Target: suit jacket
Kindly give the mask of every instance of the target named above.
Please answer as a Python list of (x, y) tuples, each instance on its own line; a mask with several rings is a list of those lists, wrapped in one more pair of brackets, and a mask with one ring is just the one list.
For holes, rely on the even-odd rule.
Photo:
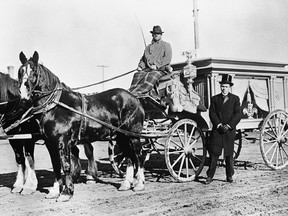
[[(234, 143), (236, 132), (236, 126), (241, 119), (241, 110), (239, 97), (233, 94), (229, 93), (228, 96), (228, 100), (223, 104), (224, 99), (222, 94), (219, 94), (212, 97), (211, 101), (211, 105), (209, 109), (209, 116), (213, 126), (210, 138), (211, 138), (209, 144), (208, 149), (210, 154), (221, 155), (222, 150), (224, 147), (224, 156), (233, 156), (234, 147)], [(217, 126), (221, 123), (224, 125), (227, 124), (232, 128), (226, 132), (227, 133), (222, 134), (217, 130)]]

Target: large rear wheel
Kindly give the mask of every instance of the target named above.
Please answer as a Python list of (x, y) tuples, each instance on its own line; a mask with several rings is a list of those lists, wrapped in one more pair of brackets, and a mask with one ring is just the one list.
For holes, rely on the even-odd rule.
[(204, 135), (201, 129), (197, 127), (196, 122), (190, 119), (183, 119), (178, 121), (172, 126), (170, 130), (169, 137), (165, 145), (165, 159), (167, 167), (171, 175), (177, 180), (181, 182), (192, 181), (199, 175), (203, 168), (205, 163), (206, 155), (207, 151), (205, 146), (205, 142)]
[(288, 145), (287, 141), (288, 135), (288, 115), (286, 111), (280, 110), (275, 110), (269, 114), (265, 119), (262, 126), (261, 130), (260, 139), (260, 148), (262, 156), (267, 166), (275, 170), (285, 168), (288, 164)]

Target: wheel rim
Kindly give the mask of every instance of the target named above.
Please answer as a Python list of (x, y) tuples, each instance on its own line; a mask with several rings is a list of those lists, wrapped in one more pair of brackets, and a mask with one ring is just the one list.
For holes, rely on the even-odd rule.
[(242, 148), (242, 134), (240, 130), (236, 132), (236, 136), (234, 142), (234, 148), (233, 157), (235, 161), (239, 156)]
[(264, 121), (261, 129), (260, 140), (260, 148), (262, 156), (265, 162), (270, 168), (275, 169), (281, 169), (287, 166), (288, 162), (288, 145), (287, 141), (288, 135), (288, 115), (285, 111), (281, 110), (275, 110), (268, 115)]
[(172, 176), (177, 180), (182, 182), (187, 181), (191, 181), (195, 179), (199, 175), (203, 168), (205, 162), (206, 154), (206, 150), (204, 140), (204, 136), (202, 130), (198, 128), (196, 123), (192, 120), (188, 119), (182, 119), (174, 124), (170, 130), (170, 134), (165, 146), (165, 159), (167, 167)]

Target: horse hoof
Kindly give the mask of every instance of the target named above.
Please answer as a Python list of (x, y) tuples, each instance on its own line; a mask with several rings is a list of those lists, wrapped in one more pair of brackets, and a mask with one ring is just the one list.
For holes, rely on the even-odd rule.
[(133, 191), (137, 192), (138, 191), (143, 191), (145, 188), (144, 183), (137, 183), (133, 189)]
[(86, 184), (96, 184), (97, 183), (95, 179), (92, 175), (86, 175)]
[(54, 199), (58, 198), (60, 194), (58, 193), (53, 193), (49, 192), (45, 197), (47, 199)]
[(36, 190), (37, 189), (25, 188), (24, 188), (21, 193), (21, 195), (29, 195), (35, 192)]
[(71, 195), (60, 195), (58, 199), (55, 201), (60, 202), (65, 202), (69, 201), (72, 197)]
[(122, 182), (118, 190), (121, 191), (127, 191), (127, 190), (131, 189), (131, 184), (127, 181), (123, 181), (125, 182)]
[(86, 184), (91, 185), (98, 183), (93, 179), (94, 180), (88, 180), (87, 179)]
[(19, 187), (14, 187), (11, 192), (12, 193), (20, 193), (21, 192), (23, 188)]

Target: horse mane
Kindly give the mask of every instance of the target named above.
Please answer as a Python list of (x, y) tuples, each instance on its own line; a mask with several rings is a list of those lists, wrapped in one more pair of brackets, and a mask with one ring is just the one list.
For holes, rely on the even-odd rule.
[(12, 78), (11, 78), (9, 74), (5, 74), (1, 72), (0, 73), (0, 102), (2, 102), (10, 100), (20, 96), (18, 81)]
[(50, 90), (51, 90), (55, 88), (56, 84), (61, 83), (64, 87), (66, 89), (70, 90), (70, 86), (69, 88), (65, 83), (61, 82), (59, 78), (47, 68), (42, 64), (38, 64), (40, 67), (41, 73), (44, 77), (45, 82), (46, 84), (46, 88)]

